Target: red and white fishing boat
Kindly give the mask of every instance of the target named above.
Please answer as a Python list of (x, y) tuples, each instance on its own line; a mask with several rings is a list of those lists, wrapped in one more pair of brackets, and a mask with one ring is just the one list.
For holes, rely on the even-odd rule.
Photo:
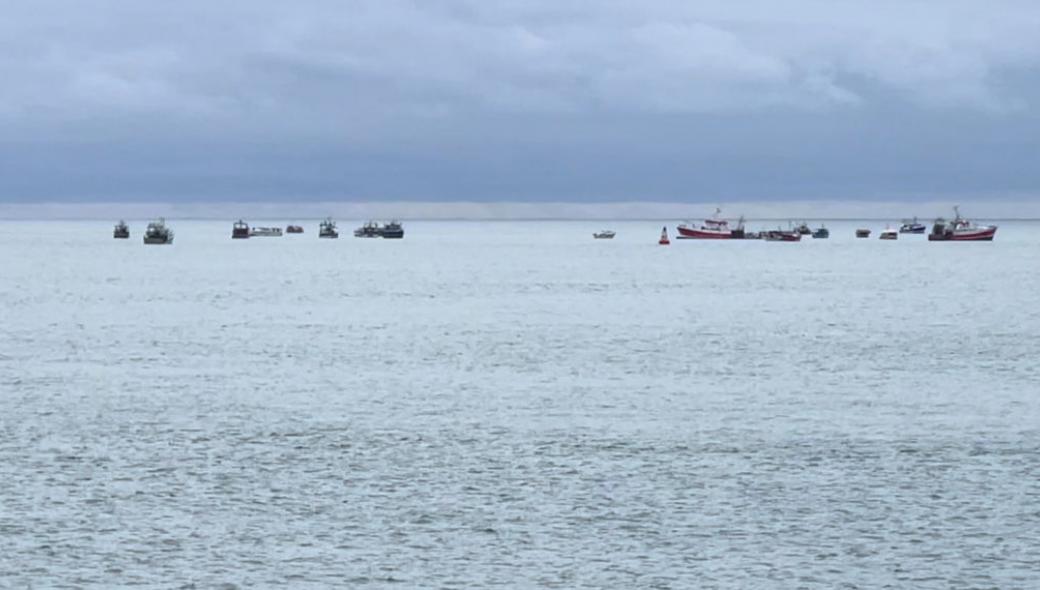
[(976, 225), (971, 221), (960, 216), (958, 207), (954, 207), (955, 217), (952, 221), (948, 222), (941, 218), (935, 221), (931, 232), (928, 236), (928, 241), (992, 241), (998, 228), (991, 225)]
[(677, 226), (678, 239), (745, 239), (744, 223), (743, 216), (738, 221), (738, 225), (736, 229), (730, 229), (728, 221), (719, 217), (721, 210), (717, 208), (713, 217), (709, 219), (704, 220), (704, 224), (699, 228), (695, 228), (688, 224), (681, 224)]

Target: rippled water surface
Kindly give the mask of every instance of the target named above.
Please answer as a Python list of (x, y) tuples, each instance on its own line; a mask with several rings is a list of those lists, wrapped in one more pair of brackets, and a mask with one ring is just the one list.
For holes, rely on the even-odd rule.
[(678, 242), (667, 248), (654, 245), (662, 223), (616, 223), (617, 240), (592, 241), (602, 223), (408, 223), (406, 240), (317, 240), (315, 222), (300, 236), (230, 241), (230, 223), (174, 221), (174, 246), (142, 246), (139, 220), (129, 241), (112, 240), (108, 223), (0, 222), (0, 587), (412, 587), (435, 588), (1038, 588), (1040, 578), (1040, 225), (1005, 223), (991, 244), (928, 244), (921, 235), (890, 242), (853, 239), (854, 224), (832, 223), (832, 239), (795, 244)]

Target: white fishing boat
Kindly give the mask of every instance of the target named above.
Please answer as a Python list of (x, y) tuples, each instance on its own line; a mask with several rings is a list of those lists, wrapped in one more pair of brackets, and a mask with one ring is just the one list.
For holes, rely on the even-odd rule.
[(611, 230), (602, 230), (593, 234), (594, 239), (613, 239), (617, 233)]
[(319, 238), (326, 238), (335, 239), (339, 236), (335, 221), (330, 218), (327, 218), (319, 224)]
[(252, 227), (249, 233), (250, 237), (281, 237), (283, 234), (283, 230), (279, 227)]

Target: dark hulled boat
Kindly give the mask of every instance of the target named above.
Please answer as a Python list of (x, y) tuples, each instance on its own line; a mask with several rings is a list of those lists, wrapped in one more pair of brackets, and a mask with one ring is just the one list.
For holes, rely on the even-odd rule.
[(918, 221), (917, 217), (915, 217), (911, 220), (904, 220), (899, 230), (899, 233), (922, 234), (926, 233), (926, 226)]
[(250, 226), (241, 219), (234, 223), (231, 235), (231, 239), (248, 239), (250, 236)]
[(380, 235), (385, 239), (402, 239), (404, 235), (403, 225), (397, 220), (393, 220), (383, 226), (380, 230)]
[(173, 231), (167, 227), (163, 218), (157, 220), (149, 223), (144, 234), (143, 239), (144, 244), (172, 244), (174, 236)]
[(377, 238), (381, 236), (381, 229), (378, 223), (370, 220), (366, 222), (360, 227), (354, 230), (354, 236), (360, 238)]
[(125, 221), (121, 220), (115, 225), (113, 232), (113, 238), (118, 239), (126, 239), (130, 237), (129, 229)]

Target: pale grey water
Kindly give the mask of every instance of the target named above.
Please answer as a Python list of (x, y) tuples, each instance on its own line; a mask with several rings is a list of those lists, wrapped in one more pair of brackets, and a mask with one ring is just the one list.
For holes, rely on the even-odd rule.
[[(654, 245), (662, 223), (409, 223), (404, 241), (317, 240), (313, 222), (302, 236), (232, 242), (229, 222), (171, 221), (177, 236), (173, 247), (143, 246), (137, 221), (130, 241), (111, 240), (109, 223), (0, 223), (0, 587), (304, 587), (539, 588), (1040, 588), (1040, 308), (1040, 224), (1004, 223), (992, 244), (928, 244), (918, 235), (890, 243), (852, 239), (853, 224), (833, 223), (833, 239), (798, 244), (675, 242), (668, 249)], [(589, 234), (607, 225), (620, 231), (613, 242), (593, 241)]]

